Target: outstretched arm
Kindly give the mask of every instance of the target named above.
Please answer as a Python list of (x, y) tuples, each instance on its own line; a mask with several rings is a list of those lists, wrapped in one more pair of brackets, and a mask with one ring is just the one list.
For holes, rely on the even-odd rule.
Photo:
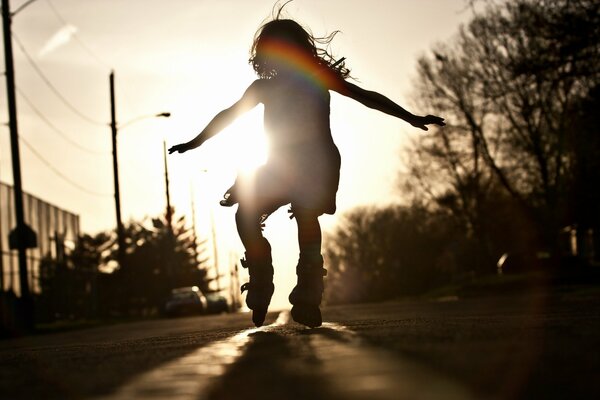
[(206, 141), (220, 132), (230, 124), (240, 115), (255, 107), (259, 103), (258, 86), (260, 81), (256, 81), (248, 87), (241, 99), (230, 107), (219, 112), (195, 138), (188, 142), (176, 145), (169, 148), (169, 154), (176, 152), (182, 153), (188, 150), (198, 147)]
[(372, 108), (393, 116), (404, 120), (416, 127), (424, 130), (428, 130), (426, 125), (433, 124), (441, 126), (445, 125), (443, 118), (431, 115), (423, 116), (418, 116), (411, 113), (385, 96), (377, 92), (365, 90), (347, 81), (342, 81), (332, 89), (343, 95), (351, 98), (370, 108)]

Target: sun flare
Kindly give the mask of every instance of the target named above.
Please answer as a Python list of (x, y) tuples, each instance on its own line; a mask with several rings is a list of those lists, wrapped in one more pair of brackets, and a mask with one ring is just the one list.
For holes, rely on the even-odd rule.
[(250, 173), (262, 165), (266, 163), (268, 152), (268, 142), (264, 132), (262, 118), (262, 112), (254, 111), (241, 117), (233, 124), (227, 128), (226, 139), (226, 145), (230, 150), (231, 160), (234, 164), (239, 172), (246, 173)]
[(234, 180), (236, 175), (240, 174), (245, 175), (252, 174), (257, 168), (266, 163), (268, 154), (268, 141), (264, 133), (261, 108), (256, 109), (240, 117), (218, 135), (204, 145), (199, 158), (201, 160), (200, 169), (208, 172), (215, 190), (221, 195)]

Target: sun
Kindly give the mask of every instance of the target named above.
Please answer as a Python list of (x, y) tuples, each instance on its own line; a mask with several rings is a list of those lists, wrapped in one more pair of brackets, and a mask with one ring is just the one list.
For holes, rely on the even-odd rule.
[(241, 116), (216, 136), (202, 146), (200, 157), (201, 163), (201, 169), (209, 171), (212, 175), (221, 177), (223, 181), (228, 181), (237, 174), (252, 174), (257, 168), (266, 163), (268, 155), (268, 141), (264, 132), (262, 118), (262, 110), (258, 107)]
[(250, 173), (266, 163), (268, 154), (268, 141), (264, 132), (262, 117), (262, 110), (255, 109), (237, 119), (232, 125), (228, 127), (225, 133), (227, 145), (230, 148), (233, 159), (231, 160), (239, 172), (244, 173)]

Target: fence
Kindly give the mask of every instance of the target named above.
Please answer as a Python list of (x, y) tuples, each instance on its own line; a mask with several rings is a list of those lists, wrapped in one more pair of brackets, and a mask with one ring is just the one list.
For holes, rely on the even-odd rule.
[[(37, 234), (37, 248), (27, 249), (27, 268), (31, 293), (40, 293), (40, 261), (45, 257), (49, 256), (55, 259), (62, 257), (65, 249), (74, 245), (80, 233), (79, 224), (79, 216), (48, 203), (34, 196), (24, 193), (23, 198), (24, 217), (25, 221)], [(0, 182), (0, 291), (12, 291), (19, 295), (20, 289), (18, 274), (18, 258), (17, 251), (9, 249), (8, 237), (11, 230), (15, 228), (16, 224), (14, 208), (14, 195), (12, 186)]]

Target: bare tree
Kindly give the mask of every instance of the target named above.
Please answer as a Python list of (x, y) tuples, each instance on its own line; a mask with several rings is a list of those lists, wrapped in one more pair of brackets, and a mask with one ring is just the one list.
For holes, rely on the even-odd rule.
[(570, 1), (519, 0), (502, 3), (486, 2), (485, 11), (475, 14), (471, 22), (460, 30), (458, 35), (450, 45), (438, 45), (431, 54), (420, 59), (418, 65), (419, 85), (414, 96), (427, 108), (447, 118), (448, 126), (417, 142), (411, 152), (411, 167), (413, 188), (418, 188), (438, 204), (449, 208), (477, 233), (483, 204), (501, 187), (540, 225), (540, 231), (553, 236), (560, 226), (571, 222), (566, 218), (572, 169), (578, 156), (569, 145), (570, 128), (578, 117), (577, 107), (598, 86), (600, 73), (600, 3), (590, 0)]

